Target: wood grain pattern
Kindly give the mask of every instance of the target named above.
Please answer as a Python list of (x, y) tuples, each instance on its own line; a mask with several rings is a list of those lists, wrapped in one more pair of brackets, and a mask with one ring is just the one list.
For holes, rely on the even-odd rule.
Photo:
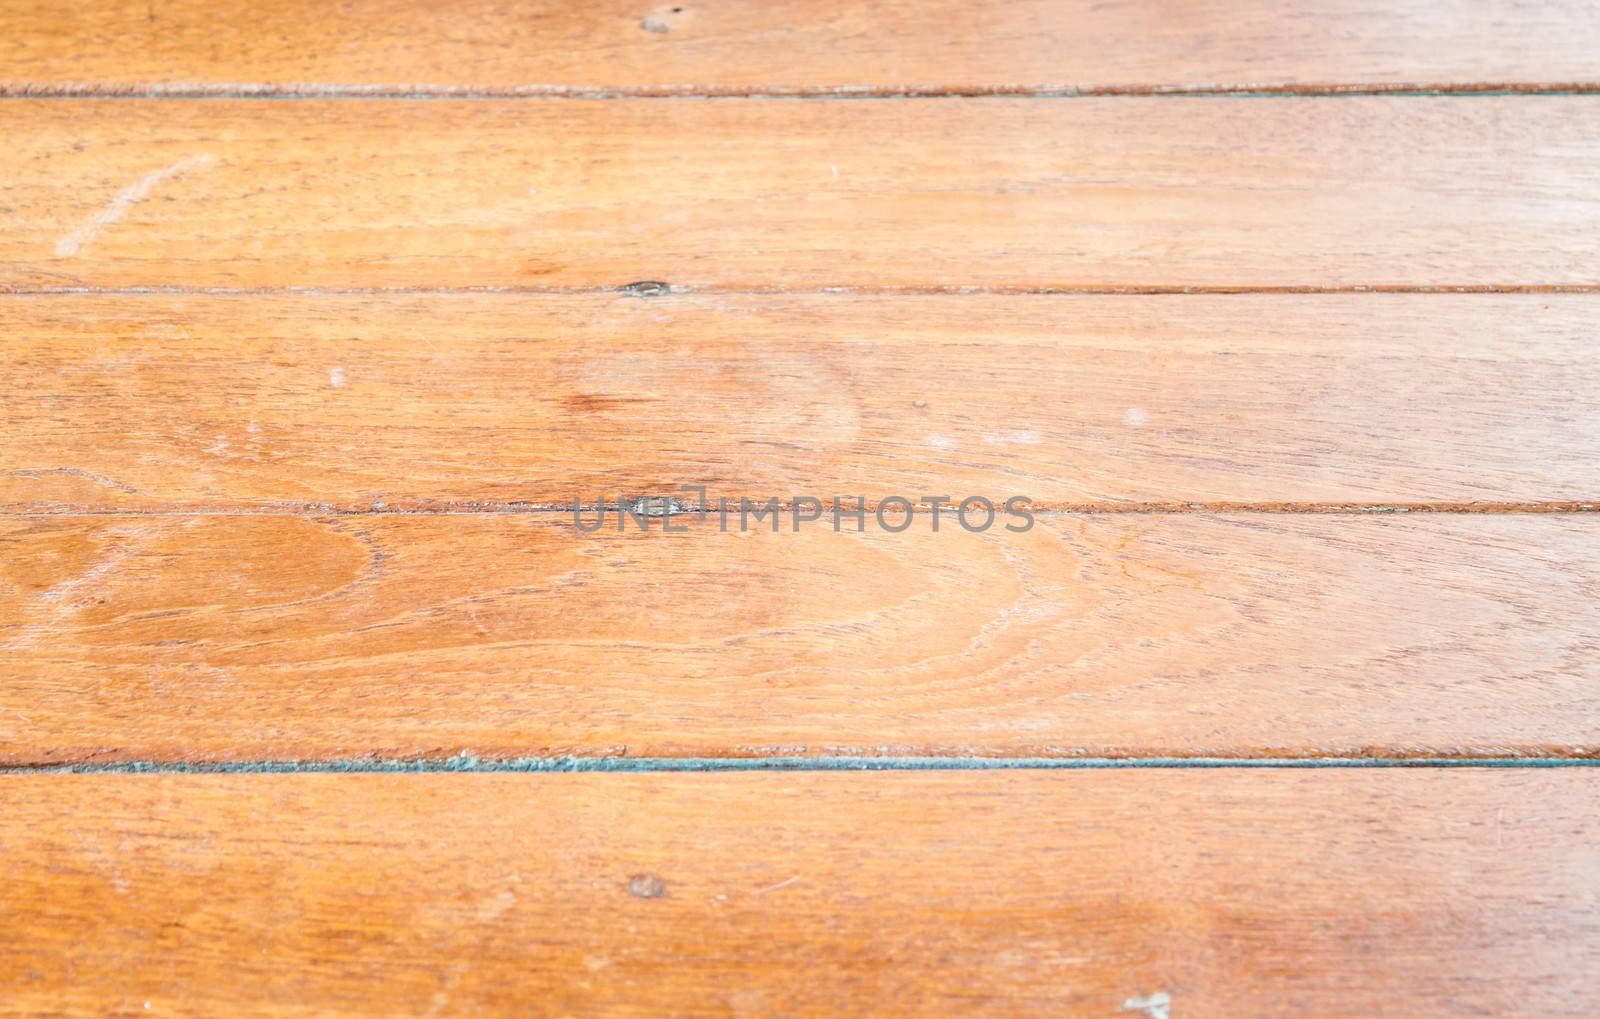
[(0, 9), (0, 88), (15, 92), (65, 86), (113, 92), (168, 86), (177, 92), (234, 91), (253, 86), (312, 92), (326, 86), (361, 86), (411, 92), (459, 88), (505, 92), (612, 90), (663, 94), (891, 90), (928, 92), (1049, 89), (1256, 88), (1295, 85), (1449, 85), (1491, 83), (1600, 83), (1594, 56), (1600, 41), (1592, 7), (1576, 0), (1550, 2), (1401, 0), (1377, 6), (1345, 0), (1309, 8), (1276, 0), (1206, 0), (1118, 3), (1083, 0), (1015, 0), (1001, 4), (900, 0), (863, 5), (830, 0), (601, 0), (564, 4), (479, 0), (446, 4), (375, 0), (329, 5), (302, 0), (224, 7), (213, 0), (92, 0), (65, 5), (38, 0), (12, 0)]
[(148, 516), (4, 518), (0, 565), (0, 761), (300, 759), (377, 756), (896, 754), (1061, 755), (1590, 755), (1600, 751), (1600, 616), (1600, 515), (1042, 516), (1030, 532), (968, 534), (947, 518), (938, 534), (925, 521), (901, 534), (834, 532), (826, 522), (783, 533), (718, 531), (716, 519), (680, 521), (689, 531), (579, 534), (565, 514), (472, 516)]
[(209, 102), (60, 100), (7, 106), (10, 171), (0, 194), (0, 287), (613, 287), (644, 279), (701, 288), (766, 290), (835, 287), (1118, 287), (1595, 286), (1600, 214), (1600, 104), (1586, 96), (1456, 98), (963, 100), (959, 101), (524, 102), (520, 101)]
[(1599, 298), (1591, 295), (834, 296), (456, 295), (361, 297), (14, 296), (0, 300), (0, 370), (9, 386), (0, 408), (0, 506), (32, 510), (438, 507), (512, 503), (581, 504), (705, 487), (711, 497), (865, 496), (1030, 496), (1039, 507), (1142, 503), (1481, 503), (1600, 499)]
[[(0, 97), (7, 112), (0, 239), (0, 1004), (5, 1016), (1373, 1016), (1590, 1016), (1600, 969), (1600, 768), (1600, 686), (1600, 512), (1600, 438), (1600, 96), (1600, 66), (1600, 21), (1588, 0), (1339, 0), (1312, 12), (1275, 0), (885, 0), (340, 2), (221, 7), (213, 0), (0, 1)], [(718, 758), (926, 755), (965, 769), (996, 757), (1564, 758), (1536, 769), (1219, 769), (835, 772), (666, 774), (373, 774), (367, 760), (447, 757)], [(720, 531), (712, 519), (583, 534), (557, 506), (696, 487), (727, 497), (1028, 495), (1040, 514), (1025, 534), (918, 515), (904, 533)], [(37, 774), (53, 765), (134, 762), (232, 762), (226, 775)], [(1338, 97), (1412, 90), (1539, 95)]]
[(12, 778), (0, 784), (0, 842), (9, 870), (0, 887), (0, 1015), (119, 1016), (311, 1015), (632, 1016), (1147, 1016), (1128, 1001), (1166, 994), (1172, 1016), (1590, 1016), (1600, 953), (1596, 887), (1600, 882), (1600, 801), (1593, 769), (1552, 772), (1134, 773), (631, 775), (305, 775)]

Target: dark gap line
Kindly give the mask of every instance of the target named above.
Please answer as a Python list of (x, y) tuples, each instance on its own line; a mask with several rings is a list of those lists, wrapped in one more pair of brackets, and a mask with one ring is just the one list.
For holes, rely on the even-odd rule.
[[(1058, 505), (1031, 504), (1027, 509), (1036, 516), (1053, 517), (1142, 515), (1560, 515), (1600, 513), (1599, 500), (1471, 503), (1306, 503), (1284, 502), (1240, 503), (1197, 502)], [(244, 507), (183, 507), (154, 509), (16, 505), (0, 506), (0, 517), (333, 517), (508, 516), (550, 517), (582, 514), (591, 525), (599, 506), (532, 503), (475, 503), (458, 505), (418, 506), (379, 504), (369, 508), (327, 505)], [(752, 500), (751, 530), (771, 529), (770, 516), (764, 500)], [(718, 519), (720, 514), (714, 507), (701, 514), (694, 506), (679, 506), (670, 515), (674, 518)], [(669, 515), (659, 511), (644, 512), (629, 510), (629, 530), (635, 529), (638, 515), (655, 524)], [(831, 501), (824, 506), (822, 517), (802, 521), (815, 526), (831, 526)], [(606, 531), (615, 531), (616, 504), (606, 504)], [(795, 506), (781, 502), (777, 508), (786, 525)], [(952, 521), (956, 513), (953, 503), (940, 508), (941, 519)], [(730, 497), (728, 516), (731, 524), (739, 515), (739, 504)], [(841, 510), (841, 521), (851, 522), (857, 509), (852, 504)], [(911, 509), (915, 516), (931, 516), (932, 508), (924, 505)], [(864, 512), (875, 515), (877, 503), (868, 501)], [(898, 519), (903, 513), (896, 507), (887, 515)], [(997, 513), (1003, 508), (1004, 498), (995, 498)], [(752, 511), (758, 507), (764, 513), (759, 522)]]
[(366, 287), (275, 286), (250, 288), (199, 286), (123, 286), (119, 287), (0, 285), (0, 297), (79, 296), (102, 297), (142, 296), (249, 297), (275, 296), (304, 297), (381, 296), (552, 295), (608, 295), (646, 299), (670, 296), (767, 296), (852, 295), (872, 296), (1047, 295), (1124, 295), (1129, 296), (1415, 294), (1600, 294), (1600, 281), (1590, 283), (1546, 284), (1395, 284), (1226, 286), (1198, 285), (1092, 285), (986, 286), (937, 284), (894, 286), (848, 285), (809, 287), (771, 286), (693, 286), (650, 282), (619, 285), (536, 285), (419, 287), (415, 286)]
[(642, 758), (525, 757), (493, 759), (460, 756), (443, 758), (407, 759), (347, 758), (319, 760), (260, 760), (209, 762), (95, 762), (22, 764), (0, 767), (0, 775), (47, 774), (168, 774), (421, 773), (697, 773), (722, 772), (995, 771), (1030, 770), (1472, 768), (1552, 768), (1600, 766), (1600, 759), (1553, 757), (1289, 757), (1014, 758), (878, 757)]
[(1600, 94), (1600, 82), (1362, 83), (1253, 84), (1229, 83), (1075, 85), (1071, 84), (756, 86), (675, 85), (608, 86), (536, 84), (489, 86), (426, 84), (248, 83), (75, 83), (41, 84), (0, 82), (0, 99), (224, 100), (789, 100), (812, 101), (935, 99), (1214, 98), (1495, 97), (1514, 96), (1584, 96)]

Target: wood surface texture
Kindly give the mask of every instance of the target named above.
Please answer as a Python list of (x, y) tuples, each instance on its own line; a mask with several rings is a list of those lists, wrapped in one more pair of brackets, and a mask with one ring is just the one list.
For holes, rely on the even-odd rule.
[(678, 520), (687, 532), (577, 532), (567, 514), (491, 515), (4, 517), (0, 529), (0, 761), (8, 763), (531, 755), (734, 756), (844, 754), (1230, 756), (1596, 755), (1600, 742), (1600, 514), (1159, 515), (1041, 516), (1027, 533), (962, 531), (948, 516), (937, 534), (926, 519), (900, 534), (833, 532), (827, 520), (784, 532), (719, 530), (717, 518)]
[(858, 496), (1029, 496), (1038, 507), (1214, 503), (1374, 503), (1527, 504), (1600, 498), (1600, 301), (1591, 295), (782, 295), (482, 295), (413, 297), (0, 296), (0, 370), (10, 387), (0, 410), (0, 505), (13, 510), (468, 507), (517, 503), (568, 505), (655, 494), (698, 501), (679, 487), (704, 486), (710, 499)]
[(0, 939), (0, 969), (16, 978), (0, 1005), (6, 1016), (566, 1016), (1154, 1016), (1131, 1001), (1167, 1000), (1171, 1017), (1591, 1016), (1600, 945), (1595, 915), (1600, 874), (1600, 772), (1562, 771), (643, 775), (468, 775), (28, 776), (0, 782), (0, 843), (9, 871), (0, 886), (0, 919), (31, 936)]
[(1600, 104), (1588, 96), (1386, 97), (1328, 99), (1127, 98), (814, 101), (175, 101), (45, 100), (7, 105), (8, 174), (0, 191), (0, 287), (361, 288), (610, 288), (644, 280), (709, 289), (1196, 287), (1600, 286)]
[(334, 4), (289, 0), (219, 9), (214, 0), (91, 0), (66, 5), (48, 0), (12, 0), (0, 8), (0, 90), (21, 94), (53, 91), (223, 93), (264, 90), (316, 93), (333, 88), (394, 92), (646, 92), (655, 94), (1035, 91), (1041, 90), (1270, 89), (1288, 86), (1563, 87), (1600, 85), (1600, 27), (1591, 4), (1575, 0), (1549, 2), (1402, 0), (1381, 4), (1344, 0), (1312, 6), (1276, 0), (1163, 0), (1156, 2), (1041, 0), (977, 3), (960, 0), (889, 0), (868, 4), (829, 0), (586, 0), (582, 3), (378, 0)]
[[(212, 0), (0, 1), (0, 1016), (1097, 1017), (1592, 1017), (1600, 979), (1600, 17), (1592, 0), (1193, 0), (565, 0), (287, 0), (227, 7)], [(1034, 526), (969, 533), (954, 513), (797, 523), (795, 506), (836, 497), (1029, 499)], [(733, 499), (729, 530), (688, 513), (593, 526), (595, 504)], [(741, 528), (739, 498), (782, 503), (782, 518)]]

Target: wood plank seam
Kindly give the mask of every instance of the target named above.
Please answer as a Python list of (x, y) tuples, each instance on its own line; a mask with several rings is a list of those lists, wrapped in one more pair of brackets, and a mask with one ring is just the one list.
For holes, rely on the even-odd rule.
[(1013, 98), (1017, 99), (1132, 98), (1345, 98), (1383, 96), (1423, 97), (1600, 95), (1600, 81), (1471, 83), (1427, 82), (1368, 84), (1334, 82), (1276, 86), (1237, 84), (974, 86), (925, 86), (856, 85), (823, 87), (783, 87), (646, 86), (619, 88), (595, 86), (535, 84), (495, 87), (414, 84), (254, 83), (183, 84), (93, 83), (0, 82), (0, 99), (294, 99), (584, 99), (793, 99), (797, 100)]
[(1506, 755), (1401, 757), (1174, 757), (1068, 758), (922, 757), (715, 757), (694, 758), (560, 757), (479, 758), (458, 756), (399, 759), (323, 758), (300, 760), (194, 761), (133, 761), (14, 764), (0, 765), (0, 776), (51, 774), (96, 775), (312, 774), (323, 773), (368, 774), (614, 773), (623, 774), (725, 772), (894, 772), (997, 771), (1246, 769), (1250, 770), (1383, 769), (1531, 769), (1600, 767), (1600, 757), (1555, 757)]
[[(1041, 286), (986, 284), (934, 284), (911, 285), (737, 286), (663, 284), (660, 293), (684, 296), (801, 296), (824, 295), (877, 296), (1246, 296), (1291, 296), (1416, 294), (1424, 295), (1600, 294), (1600, 283), (1289, 285), (1063, 285)], [(639, 283), (564, 286), (556, 285), (412, 286), (334, 287), (303, 285), (240, 287), (174, 285), (146, 286), (95, 286), (19, 284), (0, 282), (0, 298), (40, 296), (119, 297), (123, 296), (228, 297), (283, 296), (297, 297), (530, 295), (567, 296), (604, 295), (653, 296), (636, 294)]]
[[(1492, 501), (1474, 502), (1425, 502), (1403, 503), (1353, 502), (1212, 502), (1068, 503), (1031, 506), (1031, 512), (1038, 517), (1233, 515), (1379, 515), (1390, 514), (1487, 515), (1564, 515), (1600, 512), (1600, 503), (1582, 500)], [(379, 508), (341, 507), (318, 502), (250, 508), (200, 506), (165, 509), (66, 506), (0, 505), (0, 516), (61, 518), (82, 517), (404, 517), (411, 516), (530, 517), (597, 512), (602, 503), (553, 504), (464, 502), (414, 505), (398, 500)], [(0, 477), (26, 477), (55, 471), (0, 471)], [(691, 506), (674, 511), (674, 516), (699, 516)], [(864, 504), (866, 513), (874, 513), (880, 504), (872, 499)], [(779, 502), (779, 513), (790, 514), (794, 503)], [(912, 508), (915, 516), (931, 516), (930, 508)], [(730, 497), (730, 516), (737, 514), (737, 495)], [(814, 526), (831, 527), (829, 520), (811, 521)], [(604, 503), (607, 513), (617, 510), (618, 503)], [(950, 509), (945, 506), (941, 519), (949, 519)], [(652, 523), (645, 530), (661, 530), (660, 525)], [(626, 530), (635, 530), (631, 514)], [(647, 514), (651, 520), (660, 520), (660, 514)], [(757, 503), (765, 514), (765, 499)], [(617, 529), (609, 521), (603, 530)]]

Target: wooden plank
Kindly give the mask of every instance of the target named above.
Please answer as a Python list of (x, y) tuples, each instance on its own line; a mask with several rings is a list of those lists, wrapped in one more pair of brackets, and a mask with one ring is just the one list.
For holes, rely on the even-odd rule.
[(342, 86), (406, 93), (467, 89), (505, 93), (612, 91), (664, 94), (830, 93), (883, 90), (927, 93), (1052, 90), (1246, 89), (1340, 85), (1424, 86), (1600, 83), (1594, 56), (1600, 42), (1592, 7), (1578, 0), (1526, 4), (1508, 0), (1469, 3), (1405, 0), (1376, 6), (1346, 0), (1309, 9), (1275, 0), (1109, 3), (1086, 0), (1016, 0), (1000, 5), (941, 0), (891, 0), (866, 6), (833, 0), (742, 0), (627, 3), (611, 0), (556, 5), (490, 0), (429, 4), (376, 0), (331, 5), (298, 0), (226, 8), (214, 0), (94, 0), (67, 5), (13, 0), (0, 9), (0, 64), (4, 90), (148, 91), (155, 84), (183, 94), (261, 89), (314, 93)]
[(0, 287), (609, 287), (650, 280), (702, 288), (803, 290), (830, 287), (1279, 287), (1595, 285), (1600, 215), (1600, 104), (1585, 96), (1469, 98), (964, 100), (959, 102), (619, 101), (120, 102), (65, 100), (8, 106), (9, 174), (0, 195)]
[(1588, 755), (1600, 752), (1600, 514), (1040, 516), (1027, 532), (965, 532), (947, 516), (938, 534), (925, 517), (903, 533), (833, 531), (827, 520), (780, 532), (680, 519), (687, 532), (578, 532), (564, 514), (511, 515), (7, 517), (0, 550), (0, 761), (300, 759), (381, 756), (897, 754), (1070, 755)]
[(0, 846), (8, 863), (0, 904), (10, 935), (0, 942), (0, 1016), (437, 1015), (1147, 1016), (1164, 995), (1171, 1016), (1589, 1016), (1600, 957), (1596, 888), (1600, 878), (1600, 801), (1593, 769), (1549, 772), (1121, 772), (977, 774), (49, 776), (0, 782)]
[(1107, 296), (1103, 295), (761, 296), (478, 295), (297, 297), (15, 296), (0, 301), (0, 372), (9, 382), (0, 410), (0, 504), (16, 509), (458, 508), (507, 503), (575, 504), (704, 488), (712, 499), (906, 495), (1029, 497), (1040, 507), (1167, 503), (1494, 503), (1600, 499), (1600, 350), (1600, 301), (1593, 295), (1405, 295)]

